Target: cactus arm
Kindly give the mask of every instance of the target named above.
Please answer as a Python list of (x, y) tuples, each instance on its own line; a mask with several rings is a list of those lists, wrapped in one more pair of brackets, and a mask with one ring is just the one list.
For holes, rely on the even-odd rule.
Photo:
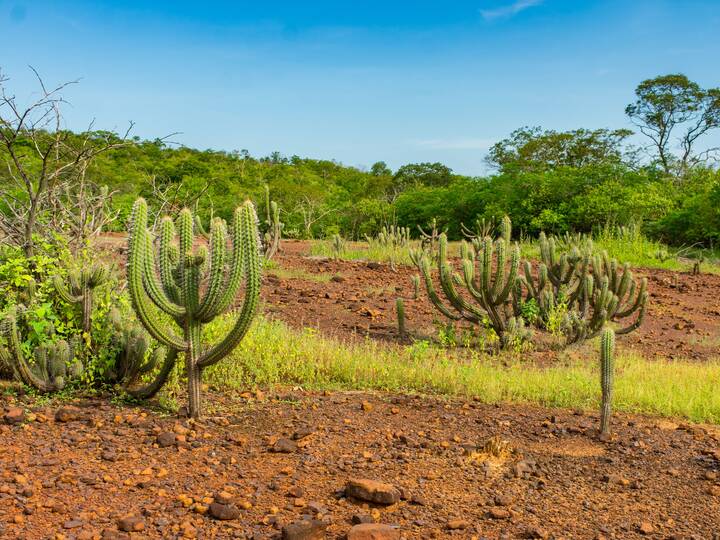
[(418, 267), (423, 277), (427, 294), (433, 305), (446, 317), (454, 321), (460, 320), (463, 316), (451, 312), (443, 303), (435, 289), (432, 279), (429, 262), (425, 256), (421, 256)]
[(145, 252), (147, 248), (146, 236), (147, 232), (147, 205), (144, 199), (138, 199), (134, 205), (131, 218), (127, 269), (128, 277), (128, 288), (134, 308), (139, 320), (148, 331), (152, 337), (161, 343), (173, 349), (183, 350), (187, 348), (184, 342), (169, 330), (161, 327), (157, 320), (156, 315), (150, 311), (150, 300), (146, 294), (143, 282)]
[(616, 334), (623, 335), (631, 332), (637, 329), (642, 323), (646, 312), (647, 302), (647, 292), (643, 292), (641, 296), (642, 296), (638, 306), (639, 308), (638, 315), (636, 319), (633, 323), (628, 326), (621, 329), (616, 330)]
[(171, 301), (177, 304), (180, 299), (180, 292), (173, 276), (173, 269), (179, 258), (177, 249), (172, 243), (175, 232), (174, 222), (168, 217), (164, 217), (161, 222), (160, 231), (159, 265), (160, 277), (165, 292)]
[(82, 298), (81, 296), (72, 294), (68, 288), (63, 281), (61, 277), (57, 275), (53, 277), (52, 283), (56, 291), (63, 301), (69, 304), (77, 304), (81, 302)]
[(244, 336), (249, 328), (256, 311), (259, 301), (260, 279), (260, 269), (259, 246), (255, 212), (252, 204), (248, 201), (241, 208), (239, 216), (239, 243), (233, 245), (233, 249), (242, 251), (243, 271), (245, 275), (245, 294), (241, 311), (234, 327), (223, 340), (200, 356), (196, 364), (201, 368), (214, 364), (232, 351)]
[[(230, 257), (230, 273), (225, 282), (219, 299), (215, 306), (215, 313), (218, 314), (227, 310), (234, 301), (241, 286), (244, 268), (242, 245), (242, 239), (243, 217), (244, 213), (243, 206), (235, 210), (230, 230), (232, 249)], [(258, 245), (259, 241), (256, 237), (253, 244)], [(256, 223), (254, 227), (257, 232)]]
[(221, 297), (222, 288), (224, 281), (224, 270), (226, 254), (226, 237), (225, 224), (223, 220), (216, 218), (211, 225), (210, 238), (210, 263), (209, 270), (210, 280), (206, 294), (197, 312), (197, 318), (204, 320), (210, 315), (214, 317), (216, 314), (216, 309)]
[(148, 399), (153, 397), (162, 388), (175, 365), (178, 353), (175, 349), (171, 349), (167, 350), (163, 349), (164, 353), (164, 357), (162, 360), (162, 365), (160, 370), (156, 375), (152, 382), (142, 387), (134, 389), (126, 389), (127, 393), (135, 399)]
[(143, 256), (143, 274), (142, 278), (145, 291), (148, 296), (158, 308), (172, 317), (178, 319), (185, 315), (185, 309), (171, 301), (167, 296), (161, 284), (158, 280), (156, 273), (152, 241), (147, 231), (144, 235), (145, 241), (145, 250)]

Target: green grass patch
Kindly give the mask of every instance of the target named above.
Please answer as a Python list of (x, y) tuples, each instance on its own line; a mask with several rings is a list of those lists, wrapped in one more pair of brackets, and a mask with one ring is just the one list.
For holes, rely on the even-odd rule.
[[(236, 389), (256, 386), (297, 385), (309, 389), (375, 390), (460, 396), (474, 396), (487, 403), (523, 403), (565, 408), (598, 409), (600, 396), (598, 361), (593, 346), (587, 348), (590, 352), (585, 359), (566, 359), (550, 367), (539, 367), (516, 356), (490, 356), (474, 353), (462, 355), (421, 342), (405, 347), (384, 345), (371, 340), (350, 343), (323, 336), (310, 328), (303, 331), (290, 329), (282, 322), (259, 318), (233, 355), (206, 371), (206, 382), (219, 389)], [(720, 423), (720, 362), (712, 361), (704, 363), (648, 361), (639, 356), (621, 351), (617, 363), (615, 410), (685, 418), (698, 422)], [(208, 328), (209, 337), (224, 335), (232, 323), (233, 318), (225, 318)]]
[(275, 266), (268, 270), (267, 273), (284, 280), (297, 279), (305, 280), (323, 283), (329, 282), (333, 276), (339, 275), (336, 273), (310, 272), (300, 268), (286, 268)]

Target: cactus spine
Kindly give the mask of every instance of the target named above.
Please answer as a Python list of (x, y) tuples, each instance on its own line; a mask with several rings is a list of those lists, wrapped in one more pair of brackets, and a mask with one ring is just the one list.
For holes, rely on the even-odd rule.
[(611, 328), (607, 328), (602, 332), (600, 354), (602, 399), (600, 417), (600, 429), (602, 437), (609, 437), (610, 433), (610, 425), (611, 409), (614, 387), (614, 361), (615, 333)]
[(397, 316), (398, 332), (401, 337), (404, 337), (406, 334), (405, 315), (404, 302), (402, 298), (396, 298), (396, 308)]
[[(188, 384), (190, 417), (199, 418), (202, 412), (200, 391), (202, 370), (226, 357), (239, 343), (246, 333), (257, 309), (260, 285), (260, 267), (257, 219), (253, 205), (248, 201), (235, 210), (229, 232), (233, 249), (228, 254), (227, 243), (228, 230), (225, 221), (216, 217), (211, 224), (209, 253), (194, 249), (194, 223), (190, 209), (181, 210), (177, 220), (178, 244), (174, 243), (176, 225), (168, 216), (161, 221), (158, 260), (156, 265), (152, 239), (147, 227), (147, 203), (139, 198), (133, 208), (130, 229), (127, 271), (129, 292), (138, 318), (151, 336), (171, 350), (184, 353)], [(234, 326), (221, 342), (205, 348), (201, 341), (201, 327), (232, 307), (243, 281), (245, 291), (243, 303)], [(180, 330), (180, 335), (156, 316), (156, 309), (173, 319)], [(158, 378), (166, 371), (165, 366), (173, 356), (168, 354)], [(201, 289), (202, 278), (207, 278), (208, 283), (203, 295)]]

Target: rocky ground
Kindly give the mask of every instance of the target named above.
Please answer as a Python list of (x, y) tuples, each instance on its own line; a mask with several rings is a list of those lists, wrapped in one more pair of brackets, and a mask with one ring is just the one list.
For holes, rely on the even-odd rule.
[(197, 423), (144, 408), (114, 405), (102, 399), (47, 405), (28, 397), (4, 397), (0, 426), (0, 537), (29, 539), (230, 538), (267, 539), (423, 539), (427, 538), (548, 539), (720, 539), (720, 432), (714, 427), (679, 424), (642, 417), (616, 416), (614, 439), (602, 443), (596, 435), (597, 418), (578, 413), (520, 406), (487, 406), (473, 401), (355, 393), (311, 394), (290, 390), (279, 394), (209, 395), (216, 415)]

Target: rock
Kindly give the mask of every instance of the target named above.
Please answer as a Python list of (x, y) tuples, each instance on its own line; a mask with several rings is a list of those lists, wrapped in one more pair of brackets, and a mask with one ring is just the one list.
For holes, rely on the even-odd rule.
[(535, 468), (534, 462), (527, 460), (523, 460), (516, 463), (513, 467), (513, 471), (514, 475), (518, 478), (522, 478), (532, 473)]
[(286, 438), (279, 438), (272, 447), (272, 451), (278, 453), (292, 453), (296, 452), (298, 448), (298, 444), (294, 441)]
[(163, 448), (171, 446), (175, 444), (176, 440), (176, 434), (173, 432), (163, 432), (158, 434), (156, 440), (159, 447)]
[(21, 424), (25, 419), (25, 413), (23, 409), (18, 407), (12, 407), (5, 413), (4, 418), (5, 423), (12, 425)]
[(212, 517), (216, 519), (225, 521), (237, 519), (240, 515), (240, 511), (238, 507), (232, 504), (223, 504), (216, 502), (212, 502), (209, 507), (209, 512)]
[(81, 417), (81, 411), (77, 407), (71, 406), (63, 406), (58, 409), (55, 414), (55, 421), (58, 422), (64, 423), (77, 420)]
[(649, 522), (643, 522), (639, 525), (638, 530), (639, 532), (644, 535), (648, 535), (653, 534), (655, 530), (653, 525)]
[(400, 532), (397, 528), (384, 524), (359, 524), (354, 526), (353, 526), (347, 534), (347, 540), (400, 540)]
[(295, 521), (283, 527), (282, 532), (282, 540), (323, 540), (325, 537), (326, 524), (319, 520), (312, 519), (314, 520), (307, 520)]
[(372, 516), (365, 514), (353, 514), (351, 518), (351, 523), (355, 525), (358, 524), (363, 524), (374, 523), (374, 519)]
[(541, 540), (546, 540), (550, 538), (549, 533), (545, 530), (538, 526), (530, 526), (526, 531), (525, 536), (530, 539)]
[(72, 529), (77, 528), (83, 526), (83, 521), (79, 520), (69, 520), (64, 523), (63, 526), (64, 529)]
[(468, 528), (470, 525), (466, 520), (460, 519), (454, 519), (447, 522), (447, 528), (451, 530), (460, 530)]
[(143, 521), (139, 517), (133, 516), (127, 516), (120, 519), (117, 523), (118, 529), (125, 532), (136, 532), (144, 530), (145, 525)]
[(507, 519), (510, 517), (510, 513), (507, 509), (499, 507), (492, 507), (489, 512), (490, 517), (494, 519)]
[(369, 502), (388, 505), (397, 503), (400, 499), (400, 491), (392, 485), (368, 479), (352, 479), (347, 482), (344, 495)]

